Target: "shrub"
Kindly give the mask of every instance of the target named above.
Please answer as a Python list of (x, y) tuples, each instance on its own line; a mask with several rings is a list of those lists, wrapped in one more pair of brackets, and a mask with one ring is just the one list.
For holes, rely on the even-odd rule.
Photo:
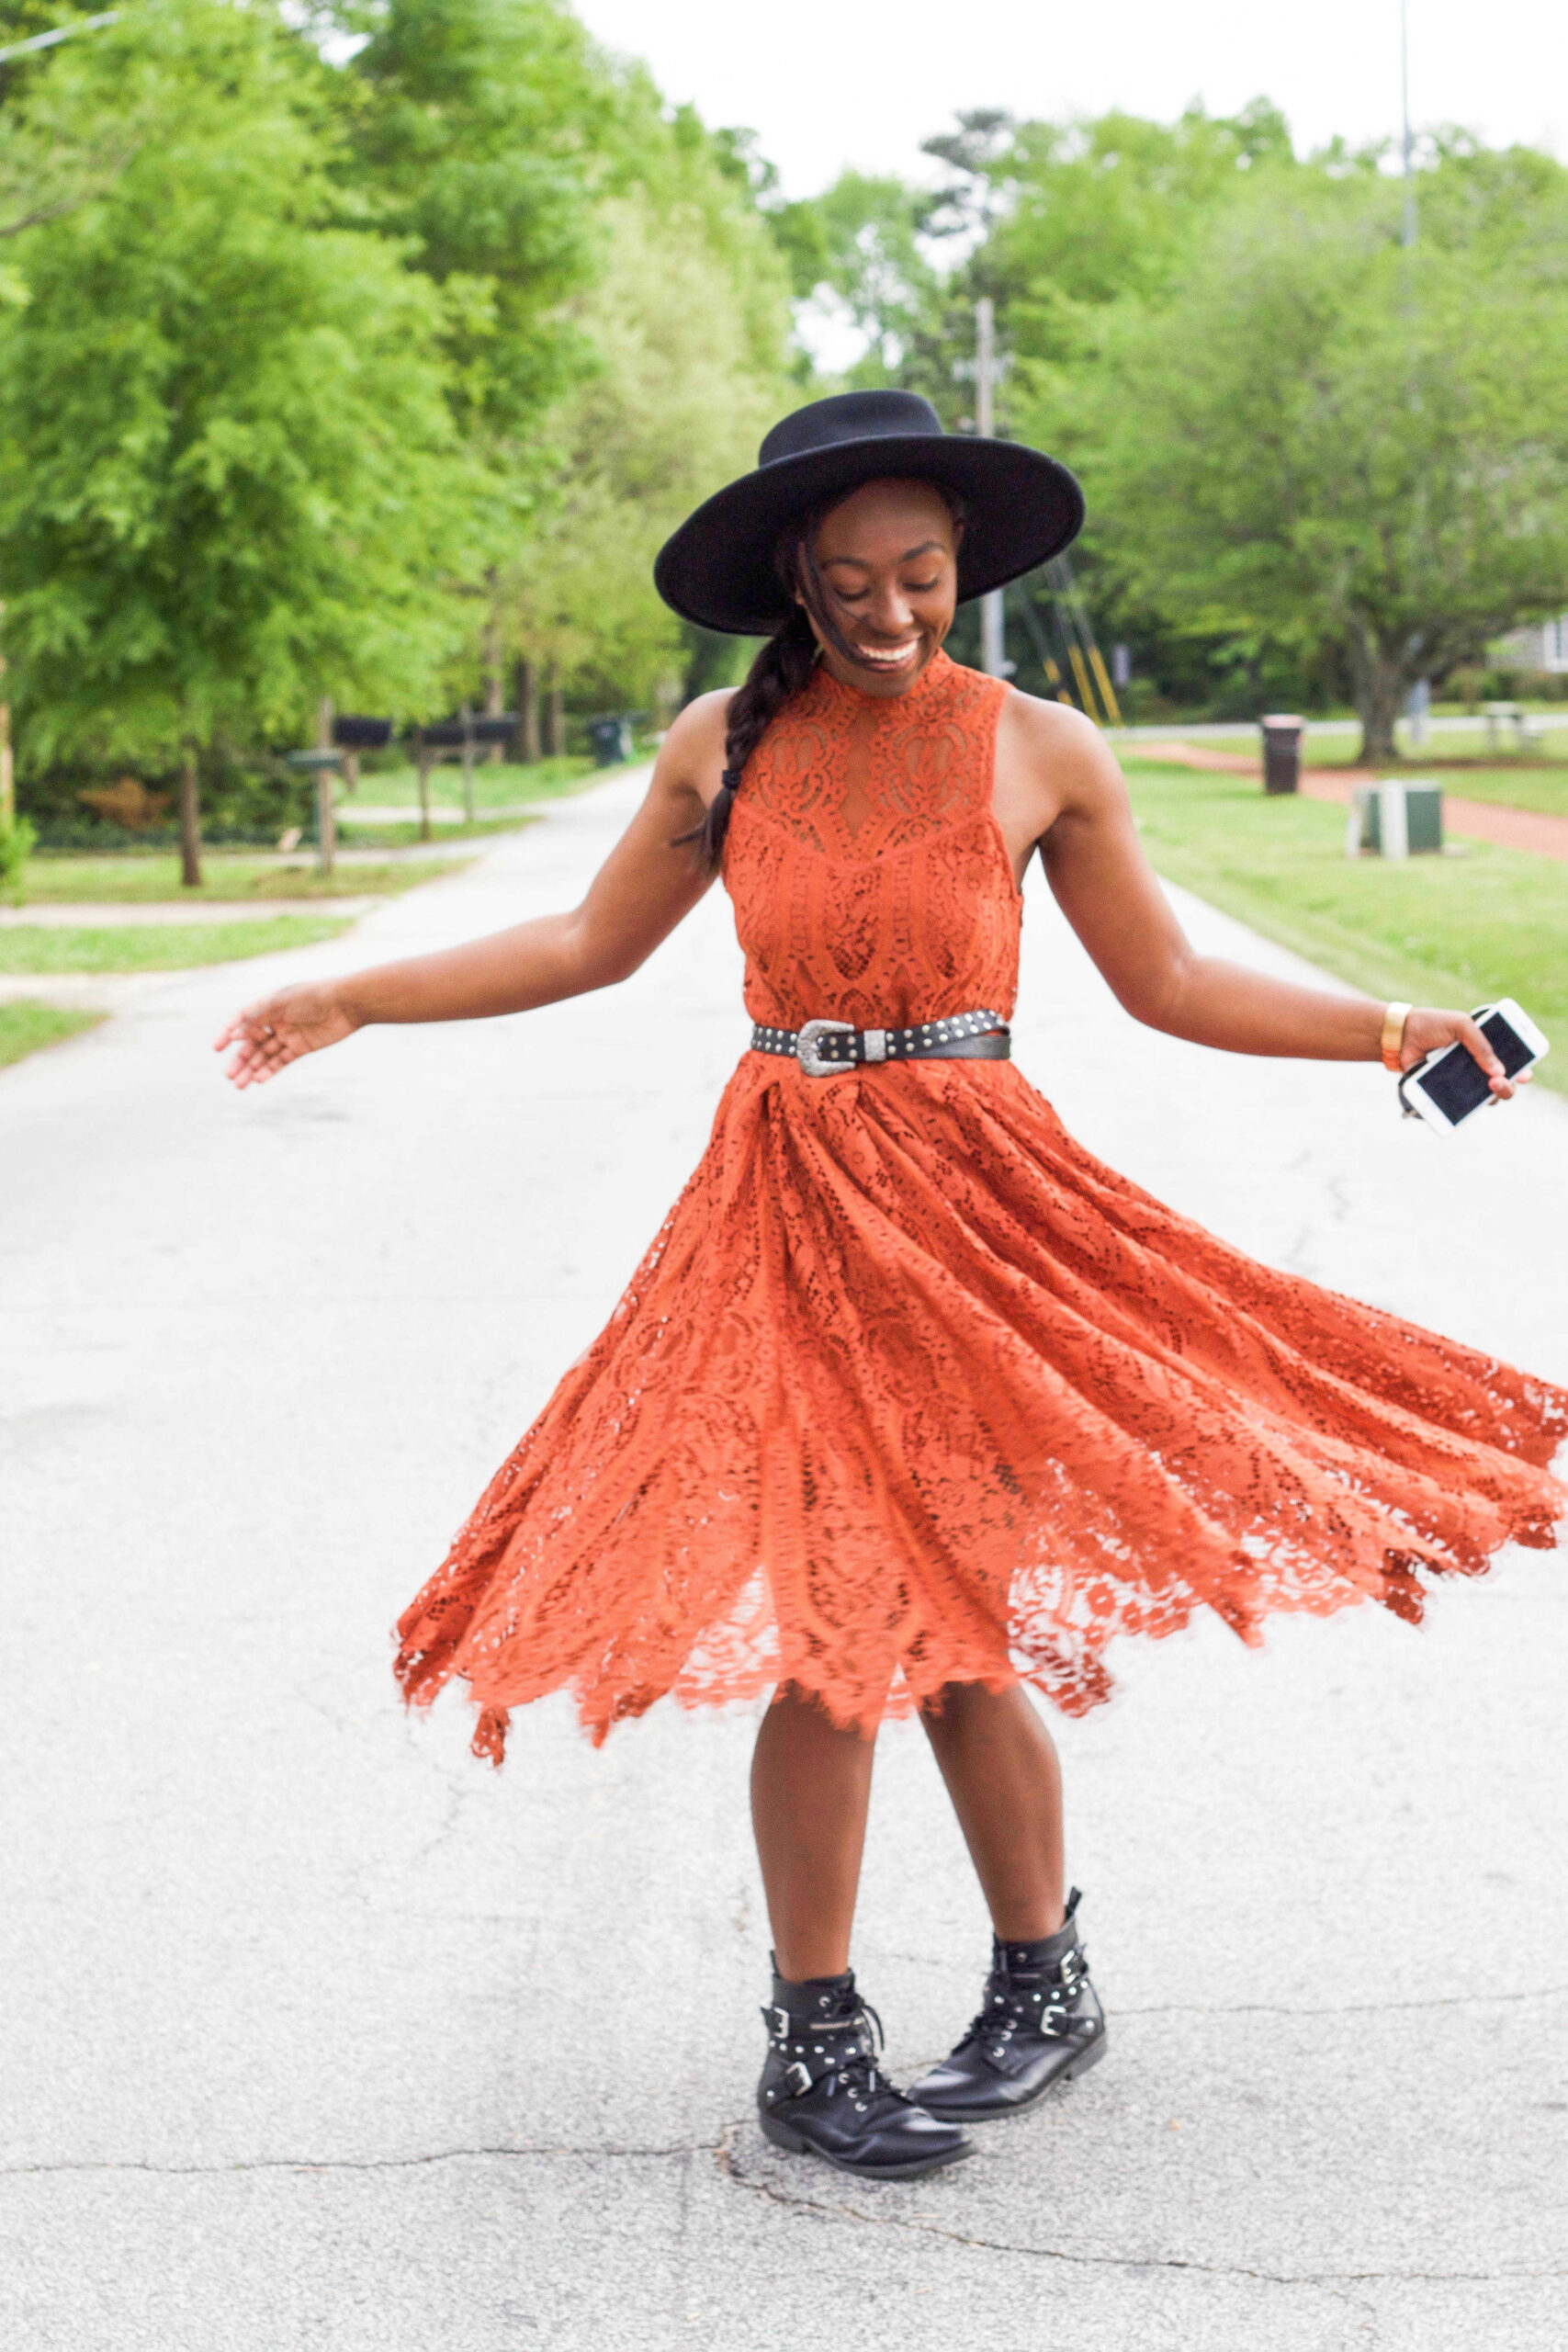
[(0, 895), (19, 908), (24, 902), (27, 862), (37, 842), (36, 830), (25, 817), (0, 822)]

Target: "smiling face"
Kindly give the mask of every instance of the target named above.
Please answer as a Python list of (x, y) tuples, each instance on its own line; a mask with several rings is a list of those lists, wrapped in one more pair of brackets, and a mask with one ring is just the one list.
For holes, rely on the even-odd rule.
[(919, 481), (881, 480), (866, 483), (829, 512), (818, 527), (813, 549), (828, 612), (852, 652), (851, 659), (826, 635), (816, 615), (807, 612), (822, 650), (824, 664), (835, 677), (866, 694), (889, 698), (908, 691), (932, 659), (952, 624), (956, 604), (956, 556), (961, 530), (940, 491)]

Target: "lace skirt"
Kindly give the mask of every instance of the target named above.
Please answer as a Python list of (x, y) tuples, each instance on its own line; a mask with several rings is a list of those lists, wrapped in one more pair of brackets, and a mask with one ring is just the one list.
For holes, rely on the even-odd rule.
[(1367, 1599), (1417, 1621), (1425, 1571), (1478, 1574), (1504, 1542), (1548, 1547), (1568, 1496), (1546, 1467), (1568, 1430), (1568, 1393), (1388, 1314), (1255, 1263), (1081, 1150), (1012, 1064), (933, 1061), (818, 1082), (774, 1058), (747, 1055), (720, 1102), (709, 1148), (610, 1320), (491, 1482), (442, 1566), (400, 1621), (399, 1678), (417, 1703), (461, 1676), (479, 1709), (475, 1750), (500, 1760), (509, 1710), (567, 1685), (594, 1738), (670, 1691), (688, 1705), (747, 1697), (785, 1678), (818, 1697), (838, 1722), (867, 1726), (956, 1680), (1030, 1681), (1070, 1714), (1108, 1696), (1105, 1647), (1118, 1634), (1165, 1635), (1208, 1609), (1252, 1644), (1271, 1611), (1330, 1611)]

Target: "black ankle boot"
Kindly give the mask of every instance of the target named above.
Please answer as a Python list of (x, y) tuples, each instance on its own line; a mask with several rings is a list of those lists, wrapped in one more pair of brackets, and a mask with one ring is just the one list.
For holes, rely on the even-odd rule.
[(914, 2085), (909, 2095), (936, 2117), (955, 2120), (987, 2120), (1020, 2111), (1041, 2098), (1058, 2081), (1073, 2078), (1097, 2063), (1106, 2049), (1106, 2026), (1101, 2006), (1088, 1975), (1086, 1956), (1074, 1921), (1080, 1893), (1071, 1891), (1064, 1925), (1055, 1937), (1032, 1943), (994, 1939), (992, 1966), (982, 2007), (950, 2057)]
[(893, 2088), (874, 2063), (881, 2047), (880, 2019), (856, 1992), (852, 1973), (795, 1984), (773, 1975), (773, 2003), (761, 2012), (771, 2041), (757, 2096), (763, 2135), (784, 2150), (816, 2154), (848, 2173), (881, 2180), (911, 2177), (941, 2168), (974, 2153), (973, 2144), (953, 2124), (938, 2120)]

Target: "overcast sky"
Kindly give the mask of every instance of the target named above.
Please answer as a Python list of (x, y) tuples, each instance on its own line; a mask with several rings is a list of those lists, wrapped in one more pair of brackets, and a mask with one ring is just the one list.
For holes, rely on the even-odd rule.
[[(668, 99), (694, 102), (709, 124), (754, 127), (792, 197), (817, 192), (847, 164), (870, 171), (918, 172), (919, 144), (964, 107), (1001, 107), (1023, 117), (1124, 109), (1168, 119), (1199, 96), (1211, 112), (1231, 112), (1261, 93), (1283, 108), (1301, 148), (1323, 143), (1337, 130), (1356, 143), (1397, 132), (1400, 117), (1399, 0), (1110, 0), (1069, 8), (1057, 0), (980, 0), (974, 6), (931, 0), (574, 0), (580, 16), (605, 46), (645, 59)], [(1542, 143), (1568, 160), (1568, 0), (1409, 0), (1411, 111), (1416, 125), (1461, 122), (1493, 142)]]

